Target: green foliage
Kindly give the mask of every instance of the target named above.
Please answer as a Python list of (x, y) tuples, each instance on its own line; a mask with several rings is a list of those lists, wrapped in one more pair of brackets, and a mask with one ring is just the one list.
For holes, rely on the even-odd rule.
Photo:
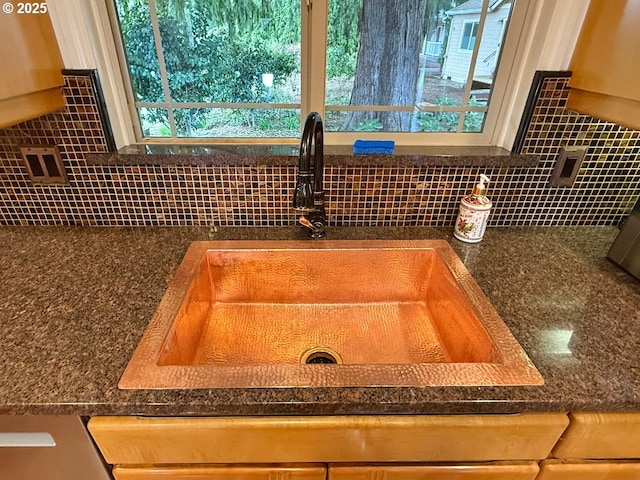
[(129, 7), (126, 0), (121, 0), (117, 4), (123, 40), (128, 61), (132, 86), (137, 100), (143, 102), (155, 102), (163, 100), (162, 86), (157, 56), (154, 47), (154, 39), (147, 4), (133, 4)]
[[(418, 126), (418, 131), (425, 132), (456, 132), (459, 120), (460, 112), (420, 112), (416, 115)], [(467, 132), (481, 132), (484, 120), (484, 112), (466, 112), (462, 131)], [(441, 96), (437, 99), (436, 104), (442, 106), (453, 106), (460, 105), (459, 102), (446, 96)], [(472, 106), (484, 105), (472, 98), (467, 103)]]
[(301, 2), (298, 0), (270, 0), (271, 7), (262, 20), (262, 25), (264, 36), (268, 41), (282, 44), (299, 45), (301, 38)]
[(355, 129), (355, 131), (365, 132), (369, 132), (378, 131), (382, 130), (383, 126), (378, 120), (379, 119), (367, 119), (360, 123)]
[(353, 77), (355, 73), (359, 42), (360, 38), (359, 31), (359, 22), (362, 10), (362, 0), (331, 0), (329, 4), (328, 37), (326, 67), (328, 79), (340, 76)]

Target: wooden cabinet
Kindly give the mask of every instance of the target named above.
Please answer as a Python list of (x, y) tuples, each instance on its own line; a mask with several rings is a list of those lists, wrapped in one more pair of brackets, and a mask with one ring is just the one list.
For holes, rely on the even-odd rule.
[(563, 414), (522, 414), (518, 415), (436, 416), (370, 416), (185, 418), (94, 417), (87, 426), (108, 463), (116, 464), (195, 463), (240, 463), (245, 464), (268, 463), (409, 462), (480, 462), (500, 460), (538, 460), (546, 458), (568, 424), (567, 416)]
[(616, 462), (590, 461), (584, 461), (578, 462), (574, 461), (552, 460), (548, 460), (541, 463), (540, 472), (536, 480), (640, 480), (640, 463), (622, 461)]
[(569, 422), (565, 414), (521, 414), (517, 415), (370, 416), (186, 418), (95, 417), (90, 420), (88, 428), (107, 462), (115, 465), (113, 472), (116, 480), (194, 480), (198, 479), (265, 480), (350, 480), (411, 480), (415, 479), (448, 480), (533, 480), (538, 472), (538, 461), (547, 457)]
[(588, 458), (599, 459), (622, 458), (640, 458), (640, 413), (597, 413), (582, 412), (570, 414), (570, 425), (561, 437), (553, 452), (553, 456), (557, 458)]
[(17, 14), (17, 5), (14, 13), (0, 13), (0, 61), (2, 65), (2, 75), (0, 75), (0, 128), (4, 128), (64, 107), (64, 101), (61, 89), (63, 82), (62, 70), (63, 66), (62, 60), (50, 19), (47, 13)]
[(581, 413), (570, 414), (570, 424), (553, 450), (552, 455), (557, 460), (548, 460), (541, 463), (541, 470), (537, 480), (592, 480), (596, 479), (617, 480), (640, 480), (640, 413)]
[(115, 467), (112, 472), (115, 480), (326, 480), (326, 468), (322, 465), (288, 466), (283, 465), (271, 465), (267, 466), (139, 466)]
[(498, 463), (494, 464), (456, 465), (418, 465), (396, 466), (329, 466), (327, 480), (534, 480), (539, 470), (537, 463), (532, 462), (513, 464), (504, 464)]
[(567, 103), (567, 108), (631, 128), (640, 130), (640, 86), (638, 80), (640, 70), (640, 0), (613, 1), (609, 0), (591, 0), (590, 4), (570, 65), (572, 76), (569, 83), (571, 90)]

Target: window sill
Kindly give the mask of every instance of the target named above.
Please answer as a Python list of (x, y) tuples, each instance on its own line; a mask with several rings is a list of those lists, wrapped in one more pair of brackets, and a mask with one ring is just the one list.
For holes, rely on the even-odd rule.
[[(85, 159), (89, 165), (229, 165), (240, 166), (271, 165), (297, 165), (299, 147), (290, 145), (220, 145), (210, 146), (192, 145), (140, 144), (125, 147), (116, 152), (101, 154), (88, 154)], [(475, 146), (463, 147), (419, 147), (397, 146), (393, 155), (374, 154), (354, 155), (351, 146), (324, 146), (324, 163), (328, 166), (354, 166), (358, 165), (377, 166), (470, 166), (493, 167), (536, 167), (541, 159), (535, 155), (513, 154), (504, 148)]]

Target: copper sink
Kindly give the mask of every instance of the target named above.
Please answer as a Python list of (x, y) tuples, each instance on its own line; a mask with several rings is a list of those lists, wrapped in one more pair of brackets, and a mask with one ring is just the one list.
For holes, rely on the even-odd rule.
[(186, 254), (118, 385), (122, 389), (166, 388), (350, 386), (509, 385), (543, 384), (542, 378), (448, 243), (440, 240), (382, 241), (227, 241), (193, 242)]

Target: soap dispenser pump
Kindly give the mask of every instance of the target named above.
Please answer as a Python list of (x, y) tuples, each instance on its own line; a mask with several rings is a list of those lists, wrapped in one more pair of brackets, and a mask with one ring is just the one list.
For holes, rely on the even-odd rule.
[(462, 198), (460, 205), (458, 216), (456, 220), (453, 233), (454, 237), (462, 241), (470, 243), (476, 243), (482, 240), (485, 232), (492, 203), (486, 195), (486, 186), (491, 180), (485, 175), (481, 173), (479, 182), (475, 186), (472, 193)]

